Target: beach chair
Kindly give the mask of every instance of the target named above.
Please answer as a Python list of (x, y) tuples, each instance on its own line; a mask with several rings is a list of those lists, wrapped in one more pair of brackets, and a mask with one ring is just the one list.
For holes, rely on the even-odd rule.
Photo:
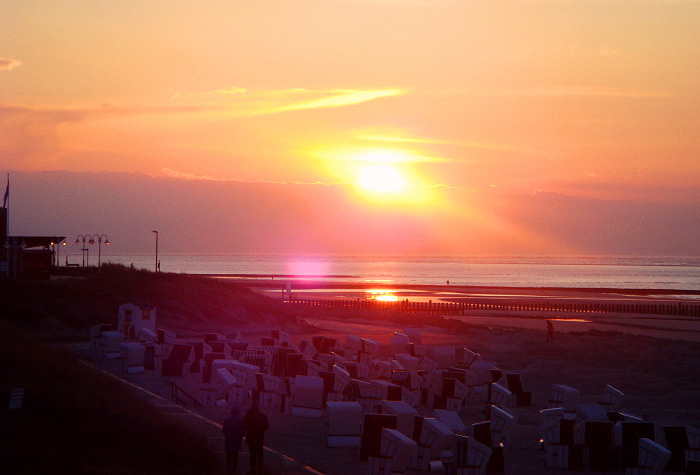
[(396, 429), (383, 428), (381, 438), (380, 457), (390, 459), (390, 473), (404, 473), (415, 453), (417, 449), (417, 443), (413, 440)]
[(643, 438), (649, 439), (655, 441), (655, 428), (654, 423), (648, 422), (629, 422), (623, 421), (616, 424), (614, 429), (619, 430), (621, 462), (621, 466), (624, 470), (627, 467), (637, 467), (639, 455), (639, 440)]
[(594, 471), (616, 470), (618, 467), (618, 458), (614, 445), (613, 422), (600, 420), (580, 420), (574, 425), (573, 434), (574, 446), (584, 448), (582, 464), (577, 467), (568, 467)]
[(192, 347), (189, 345), (174, 344), (167, 358), (167, 359), (162, 360), (161, 369), (161, 375), (168, 377), (182, 377), (186, 375), (189, 369), (190, 365), (194, 363), (194, 353)]
[(146, 349), (145, 345), (135, 342), (124, 342), (120, 344), (120, 370), (129, 374), (133, 374), (143, 372), (145, 371), (144, 365)]
[(390, 355), (393, 355), (405, 353), (408, 346), (410, 342), (408, 335), (394, 331), (394, 335), (390, 338), (389, 345), (389, 351)]
[(401, 394), (403, 388), (388, 381), (378, 380), (373, 380), (369, 382), (373, 386), (378, 389), (379, 398), (383, 400), (394, 401), (402, 401)]
[(385, 428), (396, 429), (397, 419), (395, 415), (373, 413), (369, 414), (365, 413), (363, 421), (361, 446), (360, 453), (360, 459), (364, 461), (371, 457), (380, 457), (381, 453), (382, 430)]
[(465, 431), (466, 427), (459, 415), (456, 411), (447, 410), (439, 409), (433, 409), (433, 417), (436, 419), (455, 433), (462, 433)]
[(617, 409), (624, 395), (621, 391), (615, 388), (610, 385), (606, 385), (602, 400), (598, 403), (601, 405), (608, 411), (612, 411)]
[(103, 331), (100, 335), (98, 346), (100, 355), (108, 359), (117, 359), (121, 354), (121, 350), (120, 346), (124, 339), (122, 333), (117, 331)]
[(697, 427), (686, 426), (686, 432), (688, 440), (688, 449), (686, 452), (686, 460), (690, 465), (690, 462), (698, 462), (696, 466), (700, 465), (700, 429), (696, 428)]
[(507, 373), (505, 377), (508, 390), (514, 394), (516, 398), (516, 407), (527, 407), (531, 405), (531, 391), (524, 391), (521, 380), (521, 375), (518, 373)]
[(291, 414), (296, 416), (307, 417), (320, 417), (323, 406), (323, 399), (324, 379), (317, 377), (299, 375), (295, 378), (294, 391), (292, 398), (292, 403)]
[(99, 351), (101, 344), (101, 337), (103, 332), (112, 331), (112, 324), (99, 324), (93, 326), (89, 329), (91, 340), (91, 349), (95, 351)]
[(409, 342), (415, 344), (421, 344), (421, 337), (422, 333), (420, 329), (418, 328), (406, 328), (403, 330), (403, 334), (407, 335), (409, 339)]
[(409, 354), (396, 354), (394, 357), (395, 360), (398, 361), (403, 369), (412, 370), (420, 370), (420, 358), (418, 358)]
[(563, 407), (566, 412), (574, 412), (581, 392), (577, 389), (566, 385), (554, 384), (551, 390), (551, 398), (548, 402), (550, 408), (559, 407)]
[(437, 363), (433, 360), (426, 357), (420, 359), (419, 365), (419, 369), (423, 371), (427, 374), (434, 374), (438, 367)]
[(392, 376), (392, 371), (393, 367), (390, 361), (376, 361), (376, 367), (377, 371), (380, 378), (391, 380)]
[(212, 371), (211, 381), (210, 385), (200, 387), (200, 396), (199, 401), (206, 407), (216, 404), (221, 401), (227, 402), (229, 398), (229, 393), (233, 387), (237, 386), (237, 380), (231, 373), (224, 368), (217, 368)]
[(419, 447), (429, 448), (428, 459), (439, 459), (445, 450), (451, 447), (454, 437), (454, 432), (446, 425), (435, 418), (425, 418), (417, 416), (414, 422), (414, 428), (413, 439), (418, 443)]
[(484, 473), (488, 462), (492, 452), (491, 448), (467, 436), (461, 435), (456, 435), (454, 446), (455, 464), (459, 473), (472, 474), (476, 475)]
[(509, 445), (509, 436), (511, 430), (515, 424), (515, 419), (514, 415), (497, 406), (491, 406), (490, 421), (490, 426), (492, 443), (492, 447), (500, 444)]
[(503, 407), (516, 407), (516, 396), (507, 389), (501, 385), (497, 383), (493, 383), (491, 386), (491, 400), (492, 404)]
[(435, 348), (433, 358), (436, 363), (438, 368), (448, 368), (455, 365), (456, 357), (455, 348), (450, 346), (441, 346)]
[(413, 436), (414, 420), (418, 414), (417, 410), (406, 403), (402, 401), (388, 401), (382, 400), (380, 404), (381, 414), (392, 414), (397, 416), (397, 420), (396, 429), (407, 436)]
[(463, 365), (467, 369), (475, 362), (481, 359), (481, 355), (468, 349), (468, 348), (464, 347), (458, 352), (457, 357), (457, 362)]
[(627, 466), (625, 469), (625, 475), (660, 475), (664, 470), (672, 455), (670, 451), (659, 444), (647, 438), (639, 438), (638, 461), (637, 466), (633, 467)]
[(142, 341), (156, 343), (158, 339), (157, 333), (153, 330), (149, 328), (144, 327), (139, 329), (139, 331), (137, 335), (137, 339)]
[(609, 421), (608, 415), (608, 411), (602, 405), (595, 403), (589, 403), (587, 404), (579, 404), (575, 406), (576, 421)]
[(326, 442), (328, 447), (358, 447), (361, 445), (362, 423), (364, 416), (362, 408), (358, 402), (335, 402), (329, 401), (325, 410), (325, 428)]

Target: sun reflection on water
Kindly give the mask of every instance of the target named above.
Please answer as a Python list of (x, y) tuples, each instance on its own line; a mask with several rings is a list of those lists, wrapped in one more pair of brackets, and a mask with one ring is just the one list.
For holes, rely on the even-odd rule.
[(374, 300), (392, 302), (398, 301), (398, 298), (392, 291), (383, 289), (369, 289), (365, 291), (365, 298)]

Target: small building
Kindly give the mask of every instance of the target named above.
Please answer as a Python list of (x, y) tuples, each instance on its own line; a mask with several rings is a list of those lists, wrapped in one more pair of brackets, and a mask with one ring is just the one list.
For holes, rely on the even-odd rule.
[(49, 279), (55, 259), (54, 248), (66, 238), (62, 236), (0, 236), (0, 240), (4, 238), (3, 251), (0, 257), (0, 272), (9, 278)]
[(156, 317), (156, 309), (153, 305), (143, 304), (126, 303), (119, 306), (118, 326), (117, 329), (126, 339), (135, 339), (139, 334), (140, 330), (144, 328), (155, 333), (156, 329), (155, 323)]

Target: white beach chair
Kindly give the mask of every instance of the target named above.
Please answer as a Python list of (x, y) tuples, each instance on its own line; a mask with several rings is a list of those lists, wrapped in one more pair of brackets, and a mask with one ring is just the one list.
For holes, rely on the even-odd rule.
[(402, 401), (387, 401), (383, 400), (381, 403), (381, 410), (383, 414), (392, 414), (397, 416), (397, 422), (396, 429), (407, 436), (412, 436), (413, 432), (415, 416), (418, 415), (417, 410), (406, 403)]
[(451, 430), (456, 433), (462, 433), (466, 428), (466, 426), (461, 419), (459, 415), (456, 411), (453, 411), (441, 409), (433, 409), (433, 416), (440, 422)]
[(323, 393), (324, 383), (322, 378), (302, 375), (298, 375), (295, 379), (294, 392), (292, 399), (292, 407), (291, 411), (292, 415), (304, 417), (320, 417), (323, 404)]
[(360, 446), (361, 442), (361, 434), (362, 424), (364, 416), (362, 408), (358, 402), (327, 402), (327, 406), (325, 412), (326, 442), (328, 447), (353, 447)]
[(491, 386), (491, 400), (493, 404), (498, 406), (505, 407), (515, 407), (516, 405), (515, 395), (499, 383), (493, 383)]
[(577, 389), (566, 385), (554, 384), (551, 390), (551, 398), (549, 402), (550, 407), (563, 407), (566, 412), (574, 412), (581, 392)]
[(472, 469), (472, 473), (483, 473), (490, 457), (492, 452), (491, 448), (486, 446), (467, 436), (461, 435), (455, 435), (455, 459), (457, 468), (463, 468)]
[(669, 450), (657, 443), (647, 438), (641, 438), (639, 441), (639, 455), (638, 459), (639, 467), (626, 467), (626, 474), (631, 475), (660, 475), (663, 471), (670, 459), (672, 454)]
[(612, 411), (618, 408), (621, 401), (624, 395), (621, 391), (615, 388), (607, 384), (603, 396), (603, 400), (598, 403), (608, 411)]
[(433, 358), (436, 363), (438, 368), (447, 368), (455, 365), (456, 357), (455, 348), (451, 346), (441, 346), (435, 348)]
[(415, 441), (403, 434), (398, 430), (383, 428), (382, 435), (380, 453), (382, 457), (386, 457), (391, 459), (391, 473), (404, 473), (407, 466), (410, 462), (416, 451), (417, 445)]

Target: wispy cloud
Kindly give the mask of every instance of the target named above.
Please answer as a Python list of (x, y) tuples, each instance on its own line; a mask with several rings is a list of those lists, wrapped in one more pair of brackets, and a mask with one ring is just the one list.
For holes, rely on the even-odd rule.
[(392, 143), (407, 143), (430, 144), (450, 144), (454, 145), (458, 143), (445, 140), (410, 137), (402, 137), (390, 135), (374, 134), (358, 134), (356, 138), (366, 141), (372, 141)]
[(317, 181), (311, 182), (295, 181), (273, 180), (243, 180), (232, 178), (213, 177), (208, 175), (198, 175), (186, 172), (178, 171), (165, 167), (161, 169), (162, 175), (166, 177), (186, 180), (234, 183), (270, 184), (275, 185), (308, 185), (331, 186), (337, 186), (348, 185), (351, 183), (339, 182), (327, 182)]
[(578, 96), (620, 98), (665, 98), (674, 96), (670, 93), (661, 91), (648, 91), (630, 90), (614, 88), (601, 88), (581, 86), (561, 86), (559, 87), (549, 87), (532, 89), (526, 92), (525, 95), (538, 96), (570, 96), (574, 97)]
[(381, 98), (400, 95), (405, 92), (397, 89), (360, 90), (352, 89), (339, 89), (319, 90), (296, 88), (273, 90), (253, 90), (237, 87), (232, 87), (207, 92), (173, 96), (173, 100), (189, 104), (198, 107), (211, 109), (225, 114), (237, 116), (255, 116), (275, 114), (302, 110), (350, 106)]
[(0, 70), (3, 70), (10, 71), (23, 64), (22, 63), (21, 61), (20, 61), (8, 58), (0, 57)]
[(675, 97), (676, 94), (664, 91), (653, 91), (635, 90), (616, 88), (604, 88), (584, 86), (550, 86), (548, 87), (541, 87), (521, 89), (515, 88), (477, 88), (466, 91), (466, 95), (501, 97), (591, 97), (626, 98), (653, 99)]
[(457, 141), (410, 137), (402, 137), (390, 135), (374, 134), (358, 134), (357, 138), (361, 140), (402, 144), (400, 143), (434, 145), (447, 145), (470, 148), (505, 151), (522, 152), (531, 152), (521, 147), (506, 144), (486, 142), (474, 141)]
[(168, 168), (162, 168), (161, 172), (164, 175), (171, 178), (185, 179), (187, 180), (210, 181), (220, 181), (222, 182), (231, 180), (223, 178), (219, 178), (205, 175), (197, 175), (189, 173), (178, 171)]
[[(273, 109), (269, 112), (281, 112), (297, 110), (321, 108), (346, 106), (353, 105), (385, 97), (400, 95), (401, 91), (397, 89), (386, 89), (384, 90), (332, 90), (322, 93), (324, 97), (299, 103), (294, 103)], [(319, 91), (311, 91), (316, 93)]]

